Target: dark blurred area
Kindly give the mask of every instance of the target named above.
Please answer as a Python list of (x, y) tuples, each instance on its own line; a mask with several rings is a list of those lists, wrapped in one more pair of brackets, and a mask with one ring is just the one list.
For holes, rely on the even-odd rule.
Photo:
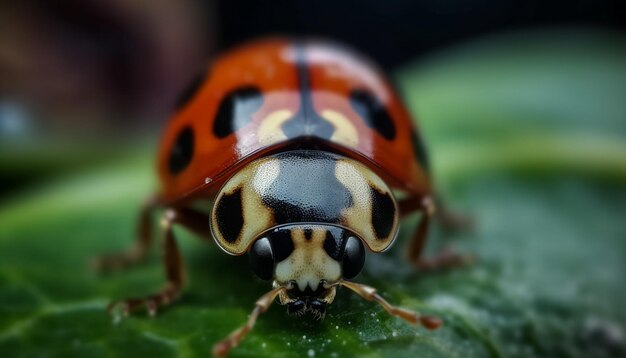
[(528, 1), (519, 0), (507, 1), (481, 0), (470, 1), (456, 0), (441, 1), (373, 0), (351, 1), (290, 1), (286, 0), (268, 1), (218, 1), (220, 23), (219, 47), (227, 47), (266, 33), (290, 33), (328, 37), (347, 43), (372, 57), (386, 69), (392, 69), (423, 54), (453, 45), (471, 38), (487, 34), (534, 27), (561, 26), (594, 26), (624, 29), (626, 24), (624, 2), (615, 0), (551, 1), (532, 0)]
[(145, 121), (150, 125), (166, 116), (180, 88), (213, 54), (247, 40), (270, 34), (288, 34), (322, 36), (342, 41), (362, 51), (390, 70), (422, 55), (488, 33), (539, 26), (580, 25), (625, 29), (623, 2), (615, 0), (593, 1), (406, 1), (402, 0), (380, 1), (371, 0), (353, 1), (253, 1), (193, 1), (66, 1), (43, 2), (3, 2), (0, 7), (0, 86), (3, 140), (20, 126), (5, 117), (26, 116), (44, 130), (53, 130), (51, 120), (69, 126), (83, 127), (86, 121), (115, 126), (121, 123), (130, 131), (133, 121)]
[(0, 70), (3, 113), (21, 114), (29, 117), (45, 130), (52, 130), (50, 121), (64, 124), (63, 130), (85, 126), (87, 122), (115, 125), (122, 123), (128, 127), (129, 121), (162, 115), (165, 110), (163, 103), (170, 101), (189, 72), (209, 55), (213, 48), (214, 30), (207, 23), (213, 24), (213, 8), (191, 1), (165, 1), (63, 1), (41, 2), (4, 2), (0, 9)]
[(181, 88), (217, 53), (244, 41), (270, 34), (287, 34), (321, 36), (345, 42), (373, 58), (390, 71), (415, 59), (483, 35), (523, 28), (574, 26), (605, 28), (621, 31), (625, 29), (623, 0), (585, 1), (405, 1), (399, 0), (323, 1), (228, 1), (163, 0), (153, 1), (85, 1), (67, 0), (36, 2), (4, 1), (0, 3), (0, 144), (0, 173), (3, 183), (0, 193), (6, 193), (34, 178), (82, 166), (117, 149), (123, 152), (123, 143), (134, 141), (137, 135), (154, 137), (161, 129)]

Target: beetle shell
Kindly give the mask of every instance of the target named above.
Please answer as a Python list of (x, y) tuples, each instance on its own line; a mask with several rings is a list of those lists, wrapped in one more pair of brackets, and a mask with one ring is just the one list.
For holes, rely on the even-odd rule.
[(162, 184), (161, 201), (170, 204), (189, 199), (204, 197), (213, 198), (224, 182), (238, 170), (253, 160), (295, 144), (309, 143), (363, 163), (391, 186), (414, 195), (425, 195), (431, 192), (425, 153), (422, 142), (414, 132), (408, 113), (388, 82), (373, 65), (352, 52), (332, 44), (316, 42), (296, 42), (285, 39), (270, 39), (252, 43), (236, 49), (217, 59), (209, 71), (203, 71), (186, 92), (174, 117), (169, 123), (160, 147), (158, 169)]

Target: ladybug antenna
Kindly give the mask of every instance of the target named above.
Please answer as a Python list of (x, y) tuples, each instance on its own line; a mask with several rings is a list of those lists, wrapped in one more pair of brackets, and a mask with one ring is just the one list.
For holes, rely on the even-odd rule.
[(417, 325), (419, 323), (429, 330), (433, 330), (439, 328), (443, 322), (439, 317), (434, 316), (422, 315), (416, 312), (392, 305), (380, 296), (373, 287), (343, 280), (339, 280), (338, 284), (344, 286), (353, 291), (368, 301), (374, 300), (379, 304), (390, 314), (398, 317), (413, 325)]
[(287, 287), (281, 286), (273, 289), (262, 296), (256, 301), (255, 306), (246, 324), (233, 331), (229, 336), (215, 344), (212, 350), (213, 355), (217, 357), (225, 357), (230, 351), (232, 349), (238, 345), (253, 328), (259, 315), (268, 309), (279, 294), (287, 289)]

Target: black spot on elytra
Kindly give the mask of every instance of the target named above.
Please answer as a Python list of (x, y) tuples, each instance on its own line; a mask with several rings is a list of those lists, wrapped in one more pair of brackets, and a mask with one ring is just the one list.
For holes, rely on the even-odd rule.
[(392, 231), (395, 215), (395, 208), (392, 197), (387, 193), (382, 193), (371, 187), (372, 207), (372, 224), (375, 232), (378, 239), (386, 239)]
[(351, 193), (338, 181), (335, 175), (336, 159), (332, 154), (319, 151), (295, 151), (280, 154), (276, 156), (280, 164), (278, 176), (270, 186), (262, 198), (264, 204), (272, 210), (277, 224), (312, 222), (339, 223), (343, 209), (352, 206), (353, 202)]
[(223, 138), (233, 133), (252, 121), (252, 116), (261, 106), (263, 102), (263, 96), (258, 88), (249, 86), (251, 87), (243, 87), (230, 92), (223, 98), (218, 109), (214, 120), (213, 131), (218, 138)]
[(294, 245), (291, 236), (291, 230), (283, 228), (281, 229), (277, 229), (273, 231), (268, 235), (271, 245), (275, 263), (278, 263), (284, 260), (291, 255), (294, 249)]
[(191, 127), (184, 127), (178, 135), (171, 149), (168, 162), (168, 167), (171, 174), (177, 174), (183, 171), (191, 162), (194, 152), (194, 134)]
[(193, 99), (206, 78), (206, 75), (203, 71), (203, 73), (194, 77), (190, 83), (186, 86), (177, 99), (175, 103), (175, 108), (178, 110), (182, 108), (191, 101), (192, 97)]
[(244, 221), (243, 216), (241, 188), (239, 188), (231, 194), (226, 194), (217, 202), (216, 213), (217, 224), (220, 232), (226, 241), (230, 243), (236, 242), (242, 229)]
[(425, 147), (424, 143), (418, 135), (416, 131), (412, 129), (411, 134), (411, 138), (414, 152), (418, 160), (427, 173), (431, 172), (430, 171), (430, 163), (428, 154)]
[(372, 93), (361, 89), (356, 89), (351, 92), (350, 97), (350, 102), (352, 107), (360, 116), (369, 127), (375, 129), (380, 135), (389, 140), (393, 140), (396, 135), (396, 130), (395, 125), (386, 108)]

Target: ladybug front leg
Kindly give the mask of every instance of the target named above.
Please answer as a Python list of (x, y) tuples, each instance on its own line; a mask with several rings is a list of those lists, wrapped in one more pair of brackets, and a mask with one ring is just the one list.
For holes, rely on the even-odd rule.
[(209, 238), (208, 225), (208, 216), (202, 213), (189, 209), (182, 208), (180, 209), (169, 209), (165, 212), (161, 223), (165, 234), (164, 247), (164, 263), (166, 279), (167, 281), (163, 289), (155, 294), (139, 298), (132, 298), (117, 302), (112, 303), (107, 310), (111, 313), (120, 310), (124, 315), (128, 315), (131, 311), (145, 306), (150, 315), (155, 315), (159, 307), (166, 305), (170, 303), (177, 298), (185, 280), (184, 270), (182, 260), (174, 234), (172, 226), (178, 224), (187, 228), (193, 231), (203, 238)]
[(259, 298), (255, 304), (255, 307), (250, 315), (249, 314), (248, 320), (245, 324), (234, 331), (227, 337), (214, 345), (212, 352), (215, 357), (226, 357), (230, 351), (239, 344), (254, 327), (259, 316), (263, 313), (268, 310), (271, 305), (279, 295), (284, 294), (287, 288), (283, 286), (278, 287), (276, 287)]
[(392, 305), (379, 295), (375, 288), (363, 284), (342, 280), (337, 283), (342, 286), (346, 287), (359, 295), (368, 301), (374, 301), (381, 305), (388, 313), (404, 320), (413, 325), (417, 325), (418, 323), (431, 330), (439, 328), (443, 323), (440, 318), (433, 316), (422, 315), (416, 312), (403, 308)]

